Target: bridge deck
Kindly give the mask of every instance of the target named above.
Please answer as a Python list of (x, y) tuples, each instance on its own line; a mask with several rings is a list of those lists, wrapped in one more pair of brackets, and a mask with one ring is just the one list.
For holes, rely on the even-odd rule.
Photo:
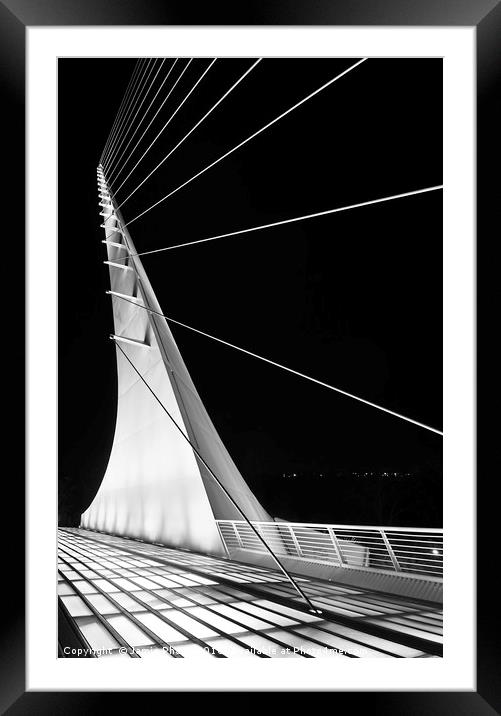
[[(305, 592), (322, 614), (313, 615), (283, 575), (278, 572), (223, 559), (85, 530), (59, 529), (59, 577), (58, 590), (63, 614), (92, 656), (133, 658), (198, 657), (255, 657), (418, 658), (442, 655), (442, 611), (430, 603), (305, 577), (296, 577)], [(62, 643), (60, 630), (60, 656), (75, 656), (70, 647)]]

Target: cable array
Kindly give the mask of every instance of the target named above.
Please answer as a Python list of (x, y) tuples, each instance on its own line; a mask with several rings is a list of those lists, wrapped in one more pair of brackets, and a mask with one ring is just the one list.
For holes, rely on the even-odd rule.
[[(208, 73), (217, 71), (217, 58), (206, 60), (201, 72), (187, 81), (188, 72), (194, 58), (173, 59), (165, 72), (166, 58), (144, 58), (137, 62), (102, 152), (100, 163), (100, 175), (113, 196), (114, 211), (118, 212), (148, 181), (157, 171), (230, 96), (237, 88), (242, 87), (245, 81), (261, 62), (262, 57), (252, 61), (242, 74), (223, 93), (202, 116), (133, 188), (129, 188), (129, 192), (119, 203), (115, 198), (135, 174), (160, 137), (166, 133), (175, 116), (181, 116), (186, 103), (192, 98)], [(241, 236), (298, 222), (303, 222), (380, 203), (442, 190), (443, 185), (435, 185), (401, 193), (296, 216), (154, 249), (117, 258), (116, 262), (129, 261), (133, 257), (157, 254), (227, 238)], [(368, 58), (360, 58), (299, 100), (184, 181), (180, 183), (127, 221), (123, 221), (122, 231), (159, 206), (214, 167), (276, 125), (365, 63)], [(442, 436), (442, 431), (300, 372), (160, 313), (168, 321), (184, 327), (200, 335), (228, 346), (386, 413)], [(168, 112), (168, 117), (119, 183), (118, 178), (133, 159), (153, 124), (164, 107)], [(132, 148), (131, 144), (163, 92), (163, 98)], [(172, 107), (173, 96), (178, 97)], [(153, 89), (161, 80), (154, 94)]]

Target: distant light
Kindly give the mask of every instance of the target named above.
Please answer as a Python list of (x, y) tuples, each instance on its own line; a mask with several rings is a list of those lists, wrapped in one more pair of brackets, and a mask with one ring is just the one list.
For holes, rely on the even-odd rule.
[(439, 550), (437, 549), (433, 549), (432, 552), (433, 555), (439, 555)]

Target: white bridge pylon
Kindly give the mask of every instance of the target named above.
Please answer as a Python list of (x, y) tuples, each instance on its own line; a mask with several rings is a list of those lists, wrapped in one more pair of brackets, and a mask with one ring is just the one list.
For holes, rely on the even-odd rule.
[[(81, 527), (222, 555), (225, 549), (215, 520), (239, 520), (241, 516), (198, 459), (189, 443), (183, 439), (163, 409), (152, 396), (120, 350), (116, 350), (118, 378), (118, 406), (114, 439), (107, 469), (96, 497), (82, 516)], [(114, 332), (111, 338), (116, 341), (148, 384), (248, 518), (254, 521), (270, 521), (270, 517), (252, 493), (225, 447), (212, 422), (192, 381), (166, 320), (144, 308), (163, 313), (139, 258), (133, 255), (124, 262), (124, 257), (137, 252), (109, 190), (101, 166), (98, 170), (98, 182), (110, 279), (110, 295), (113, 307)]]

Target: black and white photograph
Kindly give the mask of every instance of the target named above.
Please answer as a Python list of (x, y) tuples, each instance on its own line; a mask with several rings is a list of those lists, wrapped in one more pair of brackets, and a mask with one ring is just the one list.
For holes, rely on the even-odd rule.
[(145, 659), (169, 663), (169, 659), (441, 659), (443, 603), (443, 57), (221, 57), (156, 56), (63, 58), (57, 61), (58, 241), (58, 632), (58, 658)]
[[(495, 381), (477, 344), (477, 334), (492, 339), (499, 281), (484, 274), (497, 269), (495, 153), (499, 116), (501, 2), (467, 0), (456, 4), (379, 1), (212, 5), (160, 0), (0, 0), (0, 90), (4, 144), (4, 273), (14, 284), (5, 303), (4, 352), (8, 359), (3, 407), (8, 439), (4, 472), (4, 622), (0, 631), (0, 712), (10, 716), (106, 713), (124, 708), (172, 707), (170, 696), (209, 693), (201, 708), (222, 707), (217, 692), (236, 692), (236, 709), (255, 712), (263, 692), (329, 692), (331, 708), (412, 716), (491, 716), (501, 706), (495, 572), (498, 503), (489, 451), (497, 452), (496, 420), (477, 419), (477, 388), (496, 408)], [(25, 359), (18, 313), (25, 310)], [(12, 444), (25, 434), (25, 458)]]

